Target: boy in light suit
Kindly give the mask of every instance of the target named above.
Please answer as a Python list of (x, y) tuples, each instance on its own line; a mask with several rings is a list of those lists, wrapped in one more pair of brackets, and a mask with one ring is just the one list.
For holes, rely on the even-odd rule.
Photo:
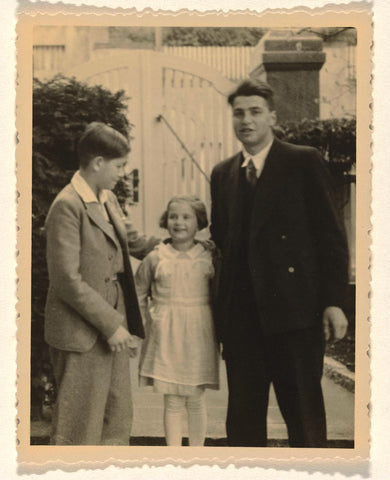
[(129, 254), (142, 258), (158, 241), (152, 238), (139, 237), (136, 232), (126, 229), (118, 202), (111, 190), (123, 174), (130, 148), (127, 138), (103, 123), (93, 122), (86, 129), (78, 144), (80, 167), (70, 182), (58, 195), (51, 206), (46, 222), (49, 287), (45, 311), (45, 340), (49, 345), (58, 394), (53, 417), (52, 445), (128, 445), (132, 420), (132, 403), (129, 366), (129, 357), (135, 354), (139, 338), (145, 337), (135, 292)]

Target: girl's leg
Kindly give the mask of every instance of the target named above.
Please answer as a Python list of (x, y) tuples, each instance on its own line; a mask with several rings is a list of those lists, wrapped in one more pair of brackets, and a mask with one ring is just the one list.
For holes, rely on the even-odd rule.
[(185, 404), (185, 397), (177, 395), (164, 394), (164, 424), (166, 440), (168, 446), (181, 446), (182, 442), (182, 414), (183, 408)]
[(186, 406), (188, 417), (189, 443), (190, 446), (203, 446), (206, 434), (207, 424), (207, 414), (204, 388), (202, 391), (194, 395), (188, 396), (186, 402)]

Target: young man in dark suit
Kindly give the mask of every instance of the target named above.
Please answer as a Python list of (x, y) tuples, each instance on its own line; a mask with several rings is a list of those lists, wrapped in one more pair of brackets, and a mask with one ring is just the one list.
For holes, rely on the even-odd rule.
[(229, 446), (267, 446), (266, 422), (269, 388), (272, 381), (281, 412), (287, 425), (290, 447), (326, 447), (326, 424), (321, 382), (325, 340), (343, 338), (347, 329), (347, 321), (341, 308), (348, 277), (348, 252), (344, 233), (332, 202), (328, 173), (316, 148), (295, 145), (279, 141), (272, 133), (277, 118), (273, 106), (273, 91), (267, 83), (246, 80), (227, 98), (232, 107), (234, 132), (244, 147), (241, 152), (215, 166), (211, 180), (211, 229), (212, 237), (221, 253), (221, 261), (216, 302), (216, 329), (224, 350), (228, 378), (229, 398), (226, 426)]

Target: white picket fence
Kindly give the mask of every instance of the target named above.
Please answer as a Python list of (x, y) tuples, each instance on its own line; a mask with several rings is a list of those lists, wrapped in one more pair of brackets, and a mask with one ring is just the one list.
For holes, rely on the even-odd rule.
[(229, 47), (209, 46), (195, 47), (187, 46), (179, 47), (163, 46), (163, 52), (168, 54), (185, 58), (203, 63), (218, 70), (225, 77), (233, 81), (239, 81), (247, 77), (250, 72), (250, 58), (254, 47)]

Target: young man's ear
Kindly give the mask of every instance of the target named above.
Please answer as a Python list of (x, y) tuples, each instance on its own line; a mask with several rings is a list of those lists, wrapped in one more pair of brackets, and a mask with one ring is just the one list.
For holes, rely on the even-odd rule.
[(271, 120), (271, 126), (275, 126), (277, 121), (277, 115), (275, 110), (273, 110), (270, 112)]

